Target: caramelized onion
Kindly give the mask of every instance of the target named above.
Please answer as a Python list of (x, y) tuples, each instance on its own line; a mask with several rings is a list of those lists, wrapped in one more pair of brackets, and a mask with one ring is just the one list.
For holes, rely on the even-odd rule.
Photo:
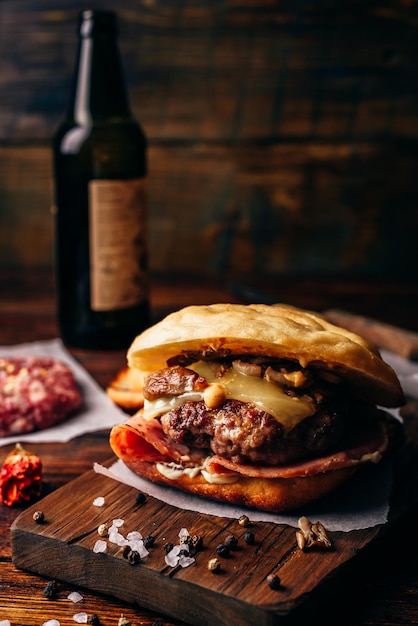
[(245, 375), (261, 377), (262, 373), (262, 369), (261, 366), (256, 364), (247, 362), (240, 360), (234, 360), (232, 363), (233, 368), (238, 372)]
[(266, 369), (265, 376), (266, 380), (275, 382), (286, 387), (295, 388), (301, 388), (305, 387), (310, 384), (310, 380), (308, 376), (303, 371), (299, 370), (290, 371), (284, 370), (278, 371), (270, 366)]

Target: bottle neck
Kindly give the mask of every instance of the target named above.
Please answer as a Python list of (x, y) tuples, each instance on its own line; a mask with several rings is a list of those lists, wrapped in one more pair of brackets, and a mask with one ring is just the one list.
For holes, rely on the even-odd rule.
[(116, 35), (113, 29), (93, 28), (86, 29), (82, 21), (81, 25), (79, 45), (70, 115), (79, 126), (90, 126), (94, 122), (106, 121), (112, 118), (127, 118), (131, 117), (117, 42)]

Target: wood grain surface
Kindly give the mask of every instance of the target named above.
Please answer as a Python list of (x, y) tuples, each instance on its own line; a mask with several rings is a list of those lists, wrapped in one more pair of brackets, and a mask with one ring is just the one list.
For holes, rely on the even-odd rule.
[[(117, 9), (120, 23), (120, 45), (133, 111), (144, 127), (149, 143), (149, 224), (151, 269), (179, 274), (223, 273), (272, 277), (284, 275), (406, 277), (413, 282), (418, 261), (416, 241), (417, 220), (418, 102), (417, 5), (413, 2), (384, 1), (274, 2), (270, 0), (220, 0), (145, 2), (102, 0), (101, 8)], [(0, 267), (49, 267), (53, 264), (51, 143), (52, 135), (66, 112), (76, 51), (76, 23), (79, 10), (90, 7), (88, 0), (61, 0), (58, 6), (47, 0), (1, 0), (0, 9), (2, 32), (0, 47)]]
[[(410, 419), (406, 425), (407, 437), (405, 444), (396, 456), (394, 488), (392, 492), (390, 518), (387, 524), (350, 532), (329, 532), (332, 550), (303, 551), (298, 547), (294, 527), (262, 522), (250, 522), (249, 527), (242, 527), (238, 520), (204, 515), (191, 511), (181, 510), (149, 496), (143, 504), (136, 503), (137, 490), (90, 471), (51, 494), (22, 513), (11, 526), (12, 560), (17, 567), (90, 590), (106, 594), (185, 621), (196, 626), (229, 626), (232, 622), (237, 626), (272, 626), (280, 623), (368, 546), (371, 542), (384, 535), (400, 515), (418, 503), (418, 493), (414, 493), (418, 474), (418, 457), (417, 420)], [(97, 530), (102, 523), (111, 525), (113, 519), (123, 519), (121, 533), (125, 536), (132, 531), (140, 531), (143, 537), (153, 535), (156, 544), (149, 548), (149, 556), (133, 567), (123, 556), (123, 548), (116, 546), (103, 537), (108, 546), (105, 553), (95, 554), (93, 548), (99, 537)], [(195, 554), (196, 562), (187, 568), (167, 566), (164, 560), (164, 544), (169, 542), (175, 545), (179, 543), (179, 531), (185, 527), (190, 534), (203, 537), (203, 549)], [(224, 558), (217, 556), (216, 548), (230, 533), (238, 539), (237, 548)], [(222, 567), (216, 574), (208, 570), (208, 560), (217, 557)], [(277, 590), (268, 585), (268, 575), (277, 574), (281, 584)], [(44, 523), (38, 524), (32, 519), (35, 510), (41, 510), (45, 517)], [(104, 507), (94, 507), (93, 502), (99, 496), (105, 497)], [(247, 531), (254, 533), (254, 543), (246, 544), (244, 536)]]
[[(418, 622), (418, 544), (413, 536), (418, 522), (418, 508), (415, 504), (417, 477), (410, 473), (409, 455), (405, 453), (400, 460), (395, 498), (400, 503), (398, 520), (387, 526), (384, 533), (364, 548), (354, 541), (351, 559), (286, 618), (285, 625), (315, 624), (327, 626), (409, 626)], [(0, 619), (10, 619), (13, 626), (35, 626), (51, 618), (59, 619), (61, 626), (74, 625), (73, 615), (80, 610), (99, 616), (102, 626), (116, 626), (122, 613), (133, 625), (151, 626), (156, 623), (173, 626), (187, 623), (184, 619), (164, 616), (163, 609), (150, 609), (66, 582), (59, 583), (57, 599), (48, 600), (42, 595), (50, 578), (18, 569), (12, 562), (10, 527), (24, 509), (0, 506)], [(399, 283), (363, 283), (292, 281), (263, 285), (274, 298), (319, 310), (333, 307), (358, 312), (417, 331), (418, 287)], [(0, 275), (0, 345), (57, 337), (53, 283), (49, 272), (31, 272), (2, 271)], [(44, 484), (42, 496), (46, 497), (91, 470), (92, 462), (106, 463), (109, 458), (108, 432), (92, 433), (63, 444), (36, 444), (33, 451), (41, 456), (44, 466)], [(212, 302), (238, 299), (235, 291), (221, 284), (158, 279), (153, 282), (153, 315), (156, 320), (166, 313), (186, 304)], [(103, 388), (125, 363), (125, 351), (107, 352), (72, 351)], [(82, 605), (73, 605), (66, 596), (76, 589), (83, 594)], [(4, 459), (11, 446), (0, 447), (0, 463)], [(417, 414), (416, 404), (410, 403), (412, 425)]]

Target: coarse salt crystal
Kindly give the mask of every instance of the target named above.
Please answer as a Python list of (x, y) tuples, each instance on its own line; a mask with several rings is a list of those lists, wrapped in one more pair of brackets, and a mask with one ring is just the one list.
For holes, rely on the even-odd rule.
[(179, 558), (177, 555), (173, 555), (171, 550), (165, 557), (165, 563), (170, 567), (175, 567), (178, 563)]
[(66, 597), (70, 600), (74, 603), (75, 603), (79, 602), (83, 600), (83, 596), (79, 593), (75, 591), (73, 592), (72, 592)]
[(93, 501), (93, 505), (98, 507), (102, 507), (105, 503), (105, 501), (104, 497), (101, 496), (96, 498)]
[(185, 528), (181, 528), (181, 529), (178, 536), (181, 538), (181, 537), (185, 536), (189, 536), (188, 530)]
[(143, 538), (141, 533), (137, 531), (132, 531), (127, 534), (127, 538), (129, 541), (133, 541), (142, 540), (142, 538)]
[(11, 626), (11, 622), (10, 621), (6, 619), (7, 620), (1, 620), (0, 622), (0, 626)]
[(80, 612), (73, 615), (73, 620), (77, 623), (83, 624), (88, 622), (88, 614), (85, 612)]
[(174, 554), (172, 555), (178, 556), (181, 550), (185, 550), (188, 551), (189, 547), (187, 544), (180, 544), (174, 546), (171, 551)]
[(195, 562), (195, 559), (192, 557), (182, 555), (182, 556), (179, 557), (179, 565), (183, 568), (185, 568), (189, 566)]
[(52, 620), (48, 620), (41, 625), (43, 626), (60, 626), (60, 622), (59, 621), (55, 619), (50, 619)]
[(107, 548), (107, 544), (105, 541), (101, 540), (97, 540), (93, 548), (93, 552), (98, 553), (105, 552)]
[(109, 540), (111, 543), (115, 543), (116, 545), (121, 546), (127, 545), (130, 543), (129, 542), (121, 533), (117, 532), (110, 532), (109, 535)]
[(146, 549), (142, 540), (137, 540), (139, 541), (129, 541), (129, 545), (131, 549), (132, 550), (138, 552), (141, 558), (147, 557), (149, 553), (147, 549)]
[(117, 528), (119, 528), (124, 524), (124, 520), (119, 518), (115, 519), (114, 518), (112, 525), (116, 527)]

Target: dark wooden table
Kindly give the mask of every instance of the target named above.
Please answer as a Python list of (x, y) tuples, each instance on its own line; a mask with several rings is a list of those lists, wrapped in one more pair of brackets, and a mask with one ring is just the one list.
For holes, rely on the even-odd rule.
[[(289, 623), (358, 626), (393, 626), (418, 624), (418, 542), (417, 538), (418, 508), (413, 506), (385, 535), (350, 563), (337, 577), (323, 585), (309, 602), (289, 618)], [(172, 625), (180, 622), (82, 589), (83, 606), (71, 605), (66, 598), (74, 588), (62, 582), (57, 600), (47, 600), (42, 593), (48, 581), (39, 576), (16, 569), (11, 560), (10, 526), (22, 509), (0, 506), (0, 621), (9, 619), (12, 625), (37, 625), (55, 617), (62, 626), (75, 624), (72, 615), (80, 610), (97, 615), (103, 626), (116, 625), (122, 613), (132, 624), (151, 625), (157, 623)], [(376, 317), (384, 321), (418, 331), (418, 286), (396, 282), (386, 285), (353, 281), (342, 283), (335, 281), (283, 280), (260, 288), (270, 297), (319, 310), (331, 307), (339, 307)], [(53, 282), (49, 272), (21, 272), (1, 271), (0, 276), (0, 346), (59, 336), (56, 321)], [(44, 468), (44, 494), (49, 493), (91, 468), (93, 461), (102, 462), (111, 457), (107, 431), (86, 435), (64, 444), (37, 444), (30, 447), (42, 457)], [(153, 315), (156, 321), (170, 311), (188, 304), (200, 304), (218, 301), (245, 301), (240, 285), (225, 285), (218, 281), (165, 280), (153, 279), (152, 299)], [(73, 354), (104, 388), (125, 362), (125, 351), (99, 352), (71, 350)], [(12, 447), (0, 447), (0, 464)]]

